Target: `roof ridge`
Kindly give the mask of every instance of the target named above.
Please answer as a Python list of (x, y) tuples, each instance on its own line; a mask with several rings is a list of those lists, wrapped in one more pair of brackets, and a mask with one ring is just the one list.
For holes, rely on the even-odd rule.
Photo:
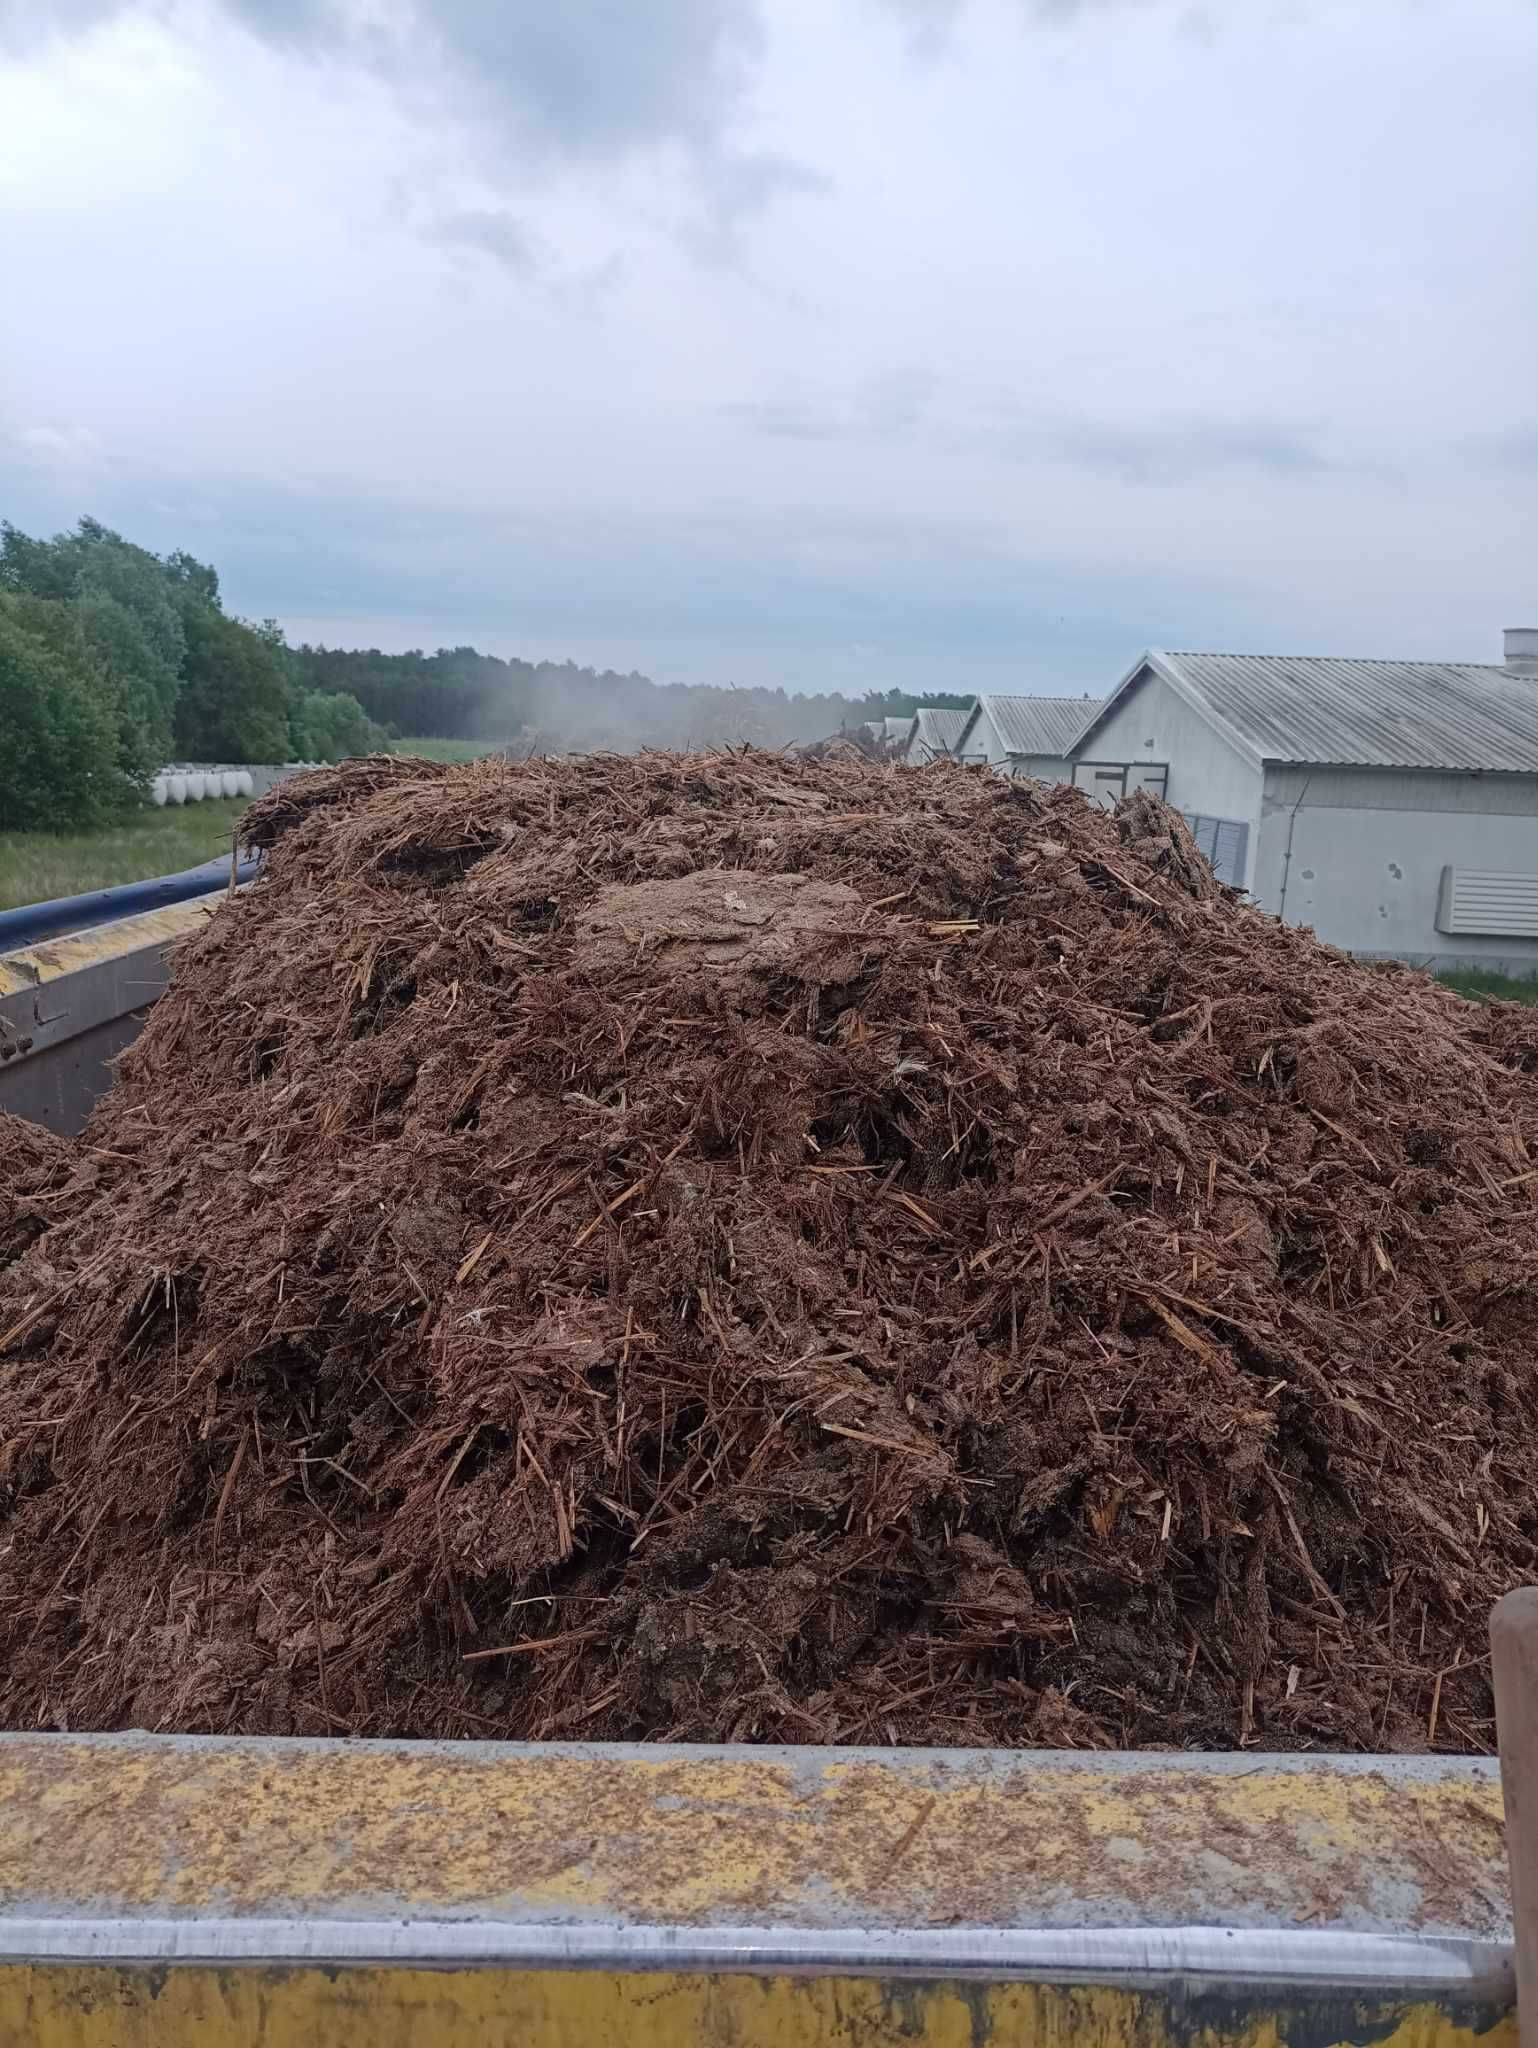
[(1400, 668), (1413, 667), (1448, 667), (1466, 669), (1483, 669), (1502, 674), (1509, 673), (1504, 663), (1473, 661), (1452, 657), (1374, 657), (1339, 654), (1312, 654), (1257, 652), (1234, 649), (1169, 649), (1160, 650), (1169, 658), (1193, 658), (1286, 661), (1329, 661)]

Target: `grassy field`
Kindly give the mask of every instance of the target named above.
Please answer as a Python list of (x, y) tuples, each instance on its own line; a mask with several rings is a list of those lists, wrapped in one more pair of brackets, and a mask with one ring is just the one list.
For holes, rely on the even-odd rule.
[(393, 751), (400, 755), (413, 755), (441, 762), (464, 762), (482, 757), (496, 750), (498, 742), (443, 739), (419, 737), (401, 739), (393, 742)]
[(119, 824), (95, 832), (70, 834), (0, 833), (0, 909), (54, 899), (116, 884), (151, 878), (189, 868), (230, 850), (233, 824), (247, 802), (238, 798), (157, 809), (149, 806)]
[(1438, 976), (1445, 984), (1472, 1000), (1506, 1000), (1532, 1005), (1538, 1004), (1538, 979), (1515, 978), (1484, 970), (1454, 970)]

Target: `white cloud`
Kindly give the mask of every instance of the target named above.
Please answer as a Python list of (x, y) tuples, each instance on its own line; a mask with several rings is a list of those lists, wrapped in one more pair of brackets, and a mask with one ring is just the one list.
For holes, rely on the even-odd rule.
[(42, 461), (74, 464), (96, 460), (101, 451), (99, 439), (89, 428), (78, 426), (35, 425), (18, 428), (14, 438), (22, 453)]

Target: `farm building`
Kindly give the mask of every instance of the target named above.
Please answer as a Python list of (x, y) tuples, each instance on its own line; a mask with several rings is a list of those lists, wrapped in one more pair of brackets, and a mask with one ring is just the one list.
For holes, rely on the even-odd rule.
[(978, 697), (953, 748), (954, 756), (966, 762), (991, 765), (1008, 775), (1028, 776), (1053, 783), (1071, 779), (1068, 747), (1098, 707), (1099, 700), (1084, 696), (1039, 696), (983, 695)]
[(1503, 664), (1149, 652), (1071, 740), (1073, 782), (1106, 803), (1137, 786), (1152, 787), (1187, 815), (1221, 878), (1247, 888), (1261, 906), (1359, 955), (1538, 974), (1538, 629), (1510, 629)]
[(931, 707), (921, 707), (915, 714), (908, 729), (904, 758), (911, 765), (921, 765), (952, 754), (969, 717), (968, 710)]
[(901, 753), (906, 747), (911, 726), (911, 718), (886, 717), (865, 721), (855, 730), (875, 750), (890, 754)]

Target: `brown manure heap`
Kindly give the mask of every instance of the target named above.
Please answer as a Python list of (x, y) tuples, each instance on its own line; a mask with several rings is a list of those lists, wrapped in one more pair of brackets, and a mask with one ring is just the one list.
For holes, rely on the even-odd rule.
[(1141, 796), (1107, 816), (1075, 794), (963, 770), (735, 754), (456, 765), (371, 760), (282, 785), (246, 813), (268, 871), (179, 953), (174, 980), (79, 1144), (0, 1141), (0, 1721), (13, 1726), (474, 1737), (1486, 1749), (1493, 1733), (1484, 1637), (1489, 1602), (1533, 1570), (1538, 1526), (1538, 1023), (1512, 1008), (1476, 1008), (1406, 969), (1361, 967), (1218, 888), (1176, 814)]

